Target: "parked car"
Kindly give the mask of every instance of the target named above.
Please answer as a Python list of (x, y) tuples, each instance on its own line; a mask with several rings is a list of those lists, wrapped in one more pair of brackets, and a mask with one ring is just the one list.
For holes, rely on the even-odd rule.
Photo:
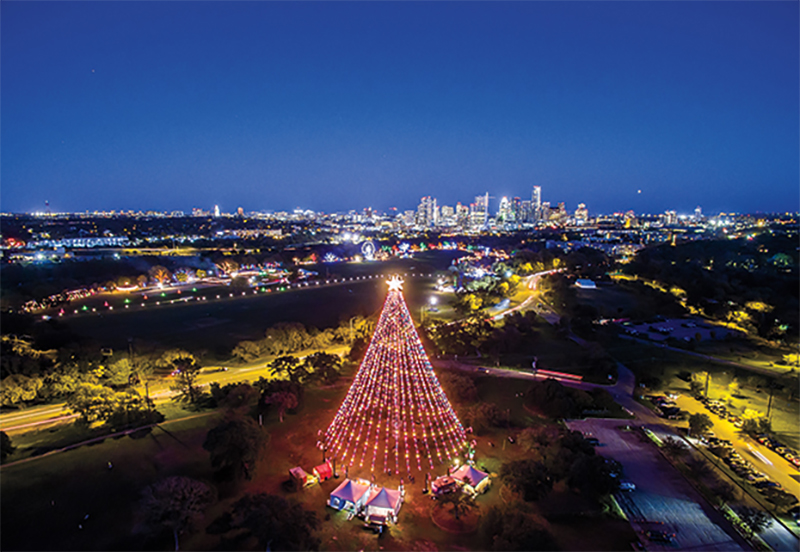
[(769, 480), (762, 480), (753, 485), (759, 489), (777, 488), (781, 487), (779, 483)]
[(623, 491), (632, 491), (636, 489), (636, 485), (632, 482), (631, 481), (623, 480), (624, 481), (620, 481), (619, 488)]
[(650, 541), (660, 543), (671, 544), (675, 544), (675, 533), (667, 533), (666, 531), (652, 530), (643, 531), (643, 533)]

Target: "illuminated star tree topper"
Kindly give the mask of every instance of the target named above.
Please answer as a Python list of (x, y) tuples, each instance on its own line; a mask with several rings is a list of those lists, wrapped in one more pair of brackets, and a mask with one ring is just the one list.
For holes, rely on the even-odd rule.
[(413, 323), (402, 293), (403, 280), (396, 276), (386, 281), (389, 289), (379, 320), (364, 359), (346, 396), (325, 434), (325, 446), (331, 455), (350, 467), (367, 468), (372, 472), (410, 473), (423, 470), (423, 464), (432, 469), (435, 463), (442, 463), (457, 455), (466, 445), (465, 433), (433, 370)]

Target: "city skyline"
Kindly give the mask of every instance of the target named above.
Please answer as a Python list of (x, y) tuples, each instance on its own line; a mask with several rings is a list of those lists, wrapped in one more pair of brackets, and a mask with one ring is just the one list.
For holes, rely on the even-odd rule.
[(532, 186), (542, 186), (542, 202), (565, 203), (570, 212), (584, 202), (591, 213), (691, 211), (700, 204), (707, 213), (795, 211), (798, 207), (798, 5), (794, 3), (685, 3), (343, 4), (4, 3), (2, 25), (2, 171), (4, 212), (55, 211), (223, 208), (227, 211), (290, 211), (297, 207), (331, 213), (370, 206), (383, 211), (415, 209), (421, 196), (436, 197), (441, 205), (469, 204), (475, 195), (490, 192), (492, 215), (502, 197), (530, 199)]

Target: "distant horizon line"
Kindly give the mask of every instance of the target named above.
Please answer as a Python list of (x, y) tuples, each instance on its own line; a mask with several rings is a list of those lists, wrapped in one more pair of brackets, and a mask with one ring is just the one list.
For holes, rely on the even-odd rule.
[[(219, 216), (215, 215), (213, 208), (208, 210), (194, 207), (191, 209), (201, 209), (204, 214), (197, 214), (181, 209), (111, 209), (75, 211), (55, 211), (51, 212), (41, 211), (0, 211), (0, 216), (33, 216), (38, 217), (80, 215), (137, 215), (150, 213), (174, 216), (199, 217), (208, 217), (215, 218), (233, 216), (240, 216), (237, 211), (226, 212), (220, 211)], [(398, 215), (408, 211), (416, 211), (416, 209), (400, 209), (393, 207), (386, 209), (367, 207), (335, 211), (323, 211), (306, 208), (297, 207), (290, 210), (273, 210), (275, 209), (245, 211), (243, 215), (258, 215), (295, 214), (312, 213), (316, 215), (333, 215), (362, 214), (365, 210), (369, 209), (378, 214), (395, 216), (388, 211), (394, 210)], [(800, 209), (796, 210), (774, 211), (757, 210), (751, 211), (722, 211), (712, 214), (702, 212), (703, 217), (754, 215), (754, 214), (767, 215), (800, 215)], [(694, 211), (681, 212), (677, 209), (667, 209), (656, 212), (635, 211), (634, 209), (598, 212), (593, 216), (603, 216), (632, 213), (639, 215), (661, 215), (672, 212), (679, 216), (694, 216)]]

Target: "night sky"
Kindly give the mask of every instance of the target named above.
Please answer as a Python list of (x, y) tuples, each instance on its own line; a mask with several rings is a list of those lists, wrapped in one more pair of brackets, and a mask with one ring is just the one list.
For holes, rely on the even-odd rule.
[(470, 203), (477, 194), (530, 198), (532, 185), (542, 185), (544, 201), (564, 202), (570, 211), (584, 201), (592, 213), (633, 209), (639, 212), (690, 211), (700, 204), (705, 213), (797, 210), (800, 204), (798, 2), (310, 3), (232, 2), (1, 2), (1, 209), (6, 212), (42, 211), (47, 199), (53, 211), (211, 208), (279, 211), (299, 207), (328, 212), (362, 207), (413, 209), (422, 195), (434, 195), (441, 204)]

